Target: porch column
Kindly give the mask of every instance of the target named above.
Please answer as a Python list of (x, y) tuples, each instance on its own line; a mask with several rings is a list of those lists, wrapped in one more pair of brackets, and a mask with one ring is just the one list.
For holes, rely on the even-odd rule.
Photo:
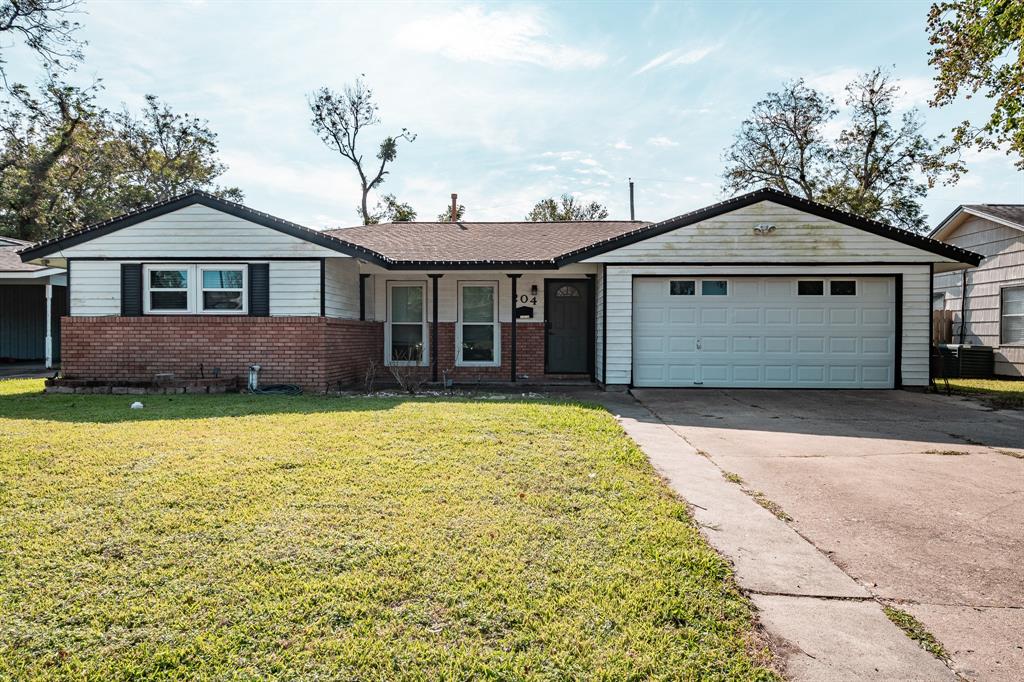
[(45, 338), (45, 368), (49, 369), (52, 368), (53, 360), (52, 335), (52, 284), (48, 283), (45, 286), (46, 329)]
[(438, 280), (444, 275), (440, 274), (427, 274), (432, 280), (432, 314), (431, 337), (431, 350), (432, 382), (438, 382), (438, 317), (439, 313), (438, 292), (439, 287)]
[(517, 283), (522, 274), (507, 274), (511, 281), (511, 302), (512, 300), (511, 315), (510, 340), (511, 344), (510, 369), (510, 379), (514, 384), (517, 380), (517, 318), (516, 309), (518, 304)]

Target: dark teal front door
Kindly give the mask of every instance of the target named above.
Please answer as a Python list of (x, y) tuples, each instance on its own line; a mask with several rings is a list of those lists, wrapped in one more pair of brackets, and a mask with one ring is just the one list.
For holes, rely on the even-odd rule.
[(546, 328), (545, 371), (550, 374), (587, 373), (590, 369), (591, 292), (589, 280), (545, 280), (545, 320)]

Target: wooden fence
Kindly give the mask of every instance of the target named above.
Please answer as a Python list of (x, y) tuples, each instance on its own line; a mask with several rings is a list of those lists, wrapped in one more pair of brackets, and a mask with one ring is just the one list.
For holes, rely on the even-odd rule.
[(932, 344), (952, 343), (953, 337), (953, 310), (933, 310), (932, 339)]

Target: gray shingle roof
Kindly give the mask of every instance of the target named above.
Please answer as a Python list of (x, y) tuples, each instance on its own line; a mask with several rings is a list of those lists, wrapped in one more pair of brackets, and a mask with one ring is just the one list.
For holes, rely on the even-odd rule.
[(1024, 204), (973, 204), (969, 205), (964, 205), (964, 208), (987, 214), (992, 216), (1016, 224), (1024, 229)]
[(23, 262), (17, 252), (22, 249), (31, 244), (31, 242), (24, 241), (6, 237), (0, 237), (0, 272), (32, 272), (44, 269), (46, 267)]

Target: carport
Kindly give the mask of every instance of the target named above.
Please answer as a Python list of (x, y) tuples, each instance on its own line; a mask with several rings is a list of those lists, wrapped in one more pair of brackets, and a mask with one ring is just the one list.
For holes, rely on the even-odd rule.
[(0, 237), (0, 362), (43, 360), (47, 368), (52, 367), (55, 361), (59, 361), (60, 337), (60, 318), (67, 313), (67, 298), (66, 275), (62, 269), (23, 263), (16, 252), (30, 243), (12, 238)]

